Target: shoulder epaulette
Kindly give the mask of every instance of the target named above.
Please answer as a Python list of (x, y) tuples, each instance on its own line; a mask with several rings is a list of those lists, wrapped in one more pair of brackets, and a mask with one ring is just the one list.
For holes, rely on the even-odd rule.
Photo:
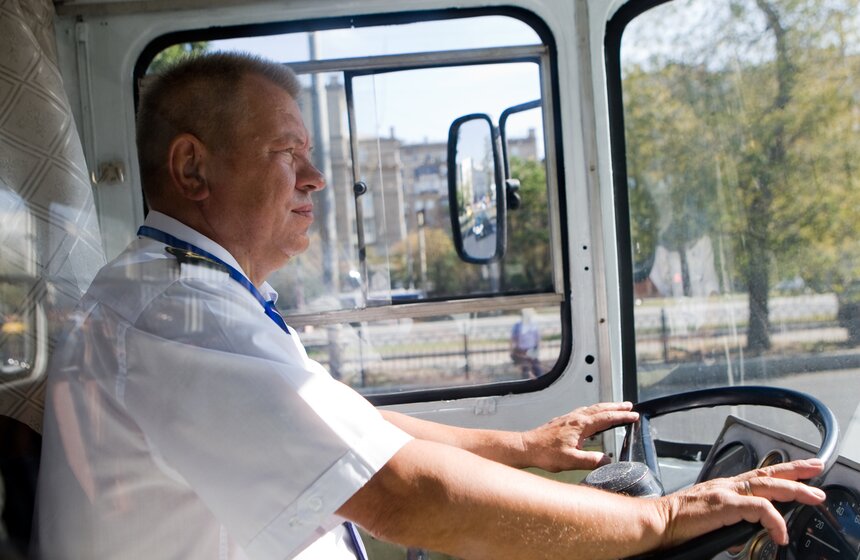
[(189, 250), (170, 246), (165, 247), (166, 252), (175, 257), (180, 264), (187, 264), (207, 267), (227, 273), (230, 272), (226, 266), (207, 257), (193, 252)]

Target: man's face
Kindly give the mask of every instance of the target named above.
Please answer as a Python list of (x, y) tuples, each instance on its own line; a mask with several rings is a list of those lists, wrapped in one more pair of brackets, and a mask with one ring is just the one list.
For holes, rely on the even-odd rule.
[(210, 227), (218, 236), (217, 241), (226, 247), (246, 270), (252, 281), (258, 283), (292, 257), (304, 251), (309, 243), (307, 232), (313, 221), (312, 193), (324, 187), (324, 177), (311, 163), (311, 143), (297, 104), (287, 92), (262, 77), (248, 75), (240, 84), (246, 102), (234, 127), (233, 141), (219, 141), (210, 158), (206, 175), (211, 194), (206, 201)]

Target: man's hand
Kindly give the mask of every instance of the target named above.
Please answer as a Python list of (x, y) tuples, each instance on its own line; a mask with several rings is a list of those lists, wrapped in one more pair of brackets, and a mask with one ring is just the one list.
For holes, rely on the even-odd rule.
[(577, 469), (592, 469), (610, 461), (602, 452), (589, 452), (581, 450), (585, 440), (595, 434), (614, 426), (638, 421), (638, 413), (632, 412), (632, 404), (628, 402), (617, 403), (601, 403), (577, 409), (526, 432), (501, 431), (459, 428), (422, 420), (390, 411), (380, 411), (385, 418), (416, 438), (450, 445), (515, 468), (536, 467), (552, 472)]
[(743, 520), (761, 524), (769, 533), (772, 540), (779, 545), (785, 545), (789, 542), (785, 520), (770, 501), (784, 502), (797, 501), (803, 504), (817, 505), (825, 499), (824, 491), (793, 481), (809, 479), (823, 472), (823, 464), (818, 458), (780, 464), (746, 473), (732, 478), (712, 480), (675, 493), (655, 501), (662, 510), (665, 526), (662, 548), (674, 546), (691, 538)]
[(632, 411), (632, 405), (629, 401), (620, 403), (601, 403), (576, 409), (568, 414), (556, 418), (532, 430), (522, 433), (523, 446), (526, 456), (530, 457), (534, 466), (552, 472), (577, 469), (592, 469), (610, 462), (610, 458), (601, 452), (581, 450), (585, 440), (595, 434), (615, 426), (634, 422), (638, 420), (638, 413)]

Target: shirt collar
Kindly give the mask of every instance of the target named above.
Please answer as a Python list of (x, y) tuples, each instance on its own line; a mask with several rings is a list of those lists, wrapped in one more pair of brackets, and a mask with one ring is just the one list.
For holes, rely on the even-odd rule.
[[(240, 271), (247, 277), (247, 273), (242, 268), (231, 253), (214, 241), (194, 229), (167, 215), (154, 210), (150, 210), (145, 220), (144, 225), (158, 229), (175, 237), (209, 252)], [(270, 284), (264, 281), (263, 285), (258, 289), (265, 299), (277, 302), (278, 294)]]

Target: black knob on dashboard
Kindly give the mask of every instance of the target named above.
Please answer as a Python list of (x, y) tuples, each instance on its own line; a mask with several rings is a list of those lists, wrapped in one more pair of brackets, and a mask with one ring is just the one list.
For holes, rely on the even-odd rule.
[(626, 495), (638, 497), (659, 497), (665, 494), (662, 484), (644, 463), (623, 461), (602, 466), (588, 474), (583, 483), (584, 485)]

